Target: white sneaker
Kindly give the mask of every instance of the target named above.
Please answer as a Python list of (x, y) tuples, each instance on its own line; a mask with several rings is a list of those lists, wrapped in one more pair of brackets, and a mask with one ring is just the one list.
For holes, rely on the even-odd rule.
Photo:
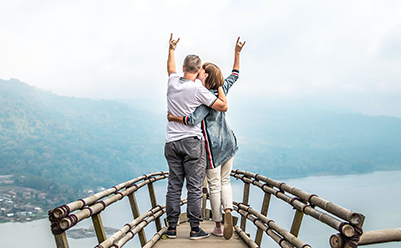
[(214, 227), (212, 231), (211, 232), (212, 234), (217, 236), (222, 237), (223, 235), (223, 228), (219, 227), (221, 228)]

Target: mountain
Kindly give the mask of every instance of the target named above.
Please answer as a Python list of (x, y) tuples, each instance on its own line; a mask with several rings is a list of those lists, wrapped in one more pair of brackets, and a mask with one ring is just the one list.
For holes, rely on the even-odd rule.
[(30, 86), (15, 79), (6, 81), (0, 79), (0, 174), (11, 174), (24, 176), (24, 183), (28, 186), (43, 184), (42, 188), (66, 185), (68, 189), (79, 189), (98, 186), (110, 187), (114, 184), (131, 179), (142, 174), (167, 168), (163, 153), (165, 122), (164, 116), (158, 117), (139, 110), (134, 110), (126, 105), (115, 101), (97, 100), (61, 96)]
[[(135, 109), (122, 102), (107, 100), (95, 100), (62, 96), (30, 86), (16, 79), (0, 80), (0, 175), (14, 175), (17, 183), (58, 195), (62, 194), (75, 199), (77, 193), (84, 189), (102, 186), (106, 188), (146, 173), (168, 169), (163, 153), (166, 116)], [(356, 113), (336, 112), (320, 109), (281, 107), (260, 101), (256, 107), (247, 102), (232, 102), (226, 116), (239, 142), (239, 150), (234, 159), (234, 167), (262, 174), (274, 178), (335, 174), (365, 173), (380, 170), (401, 170), (401, 118), (385, 116), (369, 116)]]

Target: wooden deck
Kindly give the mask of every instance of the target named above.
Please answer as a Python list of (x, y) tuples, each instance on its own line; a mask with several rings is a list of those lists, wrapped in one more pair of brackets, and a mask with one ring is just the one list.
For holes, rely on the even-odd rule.
[[(223, 237), (218, 237), (212, 234), (208, 238), (197, 240), (189, 240), (190, 227), (188, 221), (177, 226), (177, 239), (161, 239), (152, 247), (157, 248), (184, 248), (196, 246), (196, 247), (203, 248), (219, 247), (224, 248), (224, 247), (235, 248), (248, 248), (248, 246), (238, 235), (234, 230), (231, 240), (227, 240)], [(201, 228), (207, 232), (210, 233), (213, 228), (215, 224), (212, 220), (204, 220), (200, 225)]]

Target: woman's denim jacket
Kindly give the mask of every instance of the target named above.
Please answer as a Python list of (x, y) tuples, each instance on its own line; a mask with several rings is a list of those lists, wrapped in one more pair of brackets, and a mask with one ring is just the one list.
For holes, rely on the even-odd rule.
[[(205, 105), (201, 105), (189, 116), (183, 118), (184, 124), (193, 126), (202, 121), (202, 130), (205, 136), (207, 157), (207, 168), (212, 169), (221, 165), (233, 157), (238, 149), (237, 140), (226, 119), (226, 113), (215, 110)], [(230, 88), (238, 79), (239, 71), (233, 70), (232, 74), (226, 78), (222, 87), (225, 94), (227, 95)], [(217, 90), (210, 90), (214, 93), (217, 94)]]

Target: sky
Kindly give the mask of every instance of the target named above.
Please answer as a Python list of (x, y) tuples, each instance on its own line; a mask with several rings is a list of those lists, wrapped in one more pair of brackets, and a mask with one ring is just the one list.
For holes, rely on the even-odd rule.
[(262, 108), (274, 105), (297, 105), (303, 103), (309, 106), (331, 106), (348, 109), (368, 115), (384, 115), (401, 117), (401, 0), (374, 1), (370, 0), (325, 1), (321, 0), (287, 1), (253, 0), (242, 1), (232, 0), (208, 0), (198, 1), (182, 0), (88, 1), (0, 0), (0, 79), (7, 80), (14, 78), (33, 86), (60, 95), (100, 99), (136, 99), (142, 102), (141, 107), (153, 106), (165, 113), (167, 73), (166, 65), (170, 33), (180, 39), (176, 52), (176, 62), (179, 73), (186, 54), (198, 54), (204, 62), (212, 62), (218, 65), (226, 77), (230, 74), (233, 63), (235, 42), (238, 37), (247, 42), (241, 54), (240, 79), (230, 92), (227, 100)]

